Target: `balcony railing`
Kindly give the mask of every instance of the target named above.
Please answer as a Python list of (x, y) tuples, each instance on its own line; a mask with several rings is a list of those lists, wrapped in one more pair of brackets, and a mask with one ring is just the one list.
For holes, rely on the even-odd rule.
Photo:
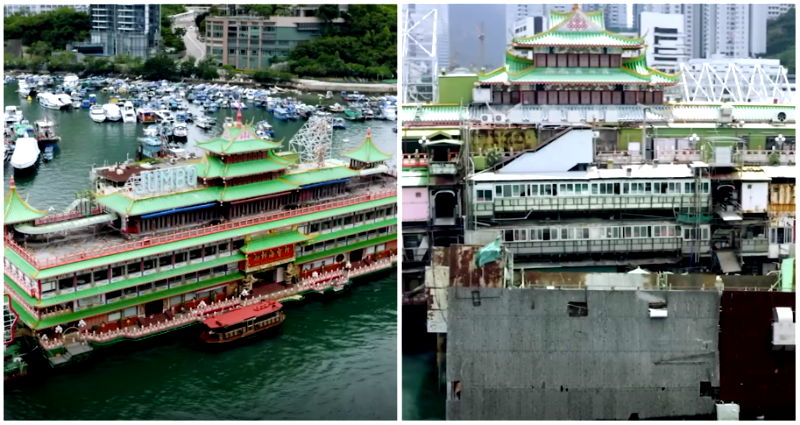
[(634, 164), (643, 162), (643, 156), (640, 154), (632, 154), (626, 151), (613, 151), (611, 152), (597, 152), (595, 156), (597, 162), (604, 163), (611, 162), (615, 164)]
[(333, 201), (296, 209), (276, 212), (235, 220), (221, 224), (183, 231), (102, 248), (75, 253), (47, 259), (37, 259), (13, 240), (13, 236), (9, 232), (4, 235), (5, 243), (30, 264), (40, 270), (46, 268), (115, 254), (128, 251), (157, 245), (245, 227), (305, 215), (316, 212), (348, 206), (389, 197), (396, 196), (396, 190), (389, 190), (362, 195), (347, 199)]
[[(149, 322), (146, 326), (137, 325), (127, 326), (103, 332), (99, 332), (86, 328), (79, 332), (78, 338), (83, 341), (103, 343), (119, 338), (136, 339), (146, 337), (194, 322), (201, 322), (210, 317), (238, 308), (250, 305), (269, 299), (279, 300), (305, 292), (312, 291), (323, 292), (329, 289), (340, 290), (349, 279), (391, 267), (397, 256), (393, 255), (367, 264), (362, 263), (347, 271), (334, 271), (303, 279), (297, 284), (289, 288), (243, 299), (238, 297), (233, 297), (190, 310), (184, 313), (178, 313), (173, 318), (160, 322)], [(64, 346), (68, 343), (62, 335), (54, 338), (40, 336), (39, 340), (42, 346), (48, 350)]]
[(403, 167), (424, 167), (428, 165), (428, 157), (427, 153), (403, 153), (402, 164)]

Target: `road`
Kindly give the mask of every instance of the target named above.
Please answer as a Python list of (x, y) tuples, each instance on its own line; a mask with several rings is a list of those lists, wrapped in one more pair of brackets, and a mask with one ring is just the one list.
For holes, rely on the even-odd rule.
[(187, 31), (183, 38), (186, 48), (185, 57), (191, 56), (201, 61), (206, 55), (206, 49), (205, 44), (200, 41), (198, 35), (197, 28), (195, 25), (195, 18), (199, 11), (190, 9), (188, 12), (177, 15), (173, 18), (173, 28), (183, 28)]

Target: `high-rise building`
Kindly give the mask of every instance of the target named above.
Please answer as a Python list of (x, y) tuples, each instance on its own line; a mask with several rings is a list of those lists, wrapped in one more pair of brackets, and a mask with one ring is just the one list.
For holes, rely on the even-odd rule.
[(687, 52), (690, 58), (707, 58), (715, 54), (721, 54), (728, 57), (741, 58), (752, 57), (766, 52), (766, 22), (771, 6), (764, 4), (634, 4), (634, 23), (640, 34), (644, 34), (641, 21), (641, 13), (648, 12), (683, 15)]
[(767, 4), (767, 16), (768, 20), (776, 19), (778, 17), (784, 14), (795, 6), (792, 4)]
[(684, 62), (689, 58), (686, 52), (687, 46), (684, 27), (684, 18), (682, 14), (672, 14), (649, 12), (642, 12), (641, 17), (641, 33), (646, 43), (647, 62), (655, 69), (669, 73), (677, 73), (680, 62)]
[(135, 57), (147, 58), (157, 52), (161, 44), (160, 21), (160, 5), (93, 4), (89, 6), (91, 17), (91, 44), (102, 46), (102, 55), (111, 56), (123, 54)]
[(16, 13), (31, 15), (51, 11), (63, 7), (68, 7), (74, 9), (79, 12), (88, 12), (89, 6), (85, 4), (81, 5), (70, 5), (32, 4), (8, 4), (4, 6), (4, 16), (9, 16)]

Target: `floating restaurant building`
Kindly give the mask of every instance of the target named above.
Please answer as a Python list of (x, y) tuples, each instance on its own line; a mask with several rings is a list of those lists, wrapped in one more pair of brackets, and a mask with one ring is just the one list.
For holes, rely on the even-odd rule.
[(146, 338), (205, 321), (209, 317), (265, 300), (298, 300), (308, 293), (340, 290), (358, 276), (391, 268), (395, 262), (397, 215), (395, 179), (383, 164), (390, 156), (379, 151), (369, 135), (356, 150), (344, 154), (352, 163), (322, 159), (312, 164), (299, 164), (289, 155), (275, 151), (281, 144), (257, 138), (254, 129), (239, 122), (226, 129), (220, 137), (197, 144), (206, 152), (203, 159), (145, 164), (125, 164), (93, 169), (94, 193), (91, 200), (74, 211), (52, 215), (32, 207), (19, 195), (12, 181), (4, 203), (4, 283), (12, 306), (24, 326), (30, 329), (48, 354), (53, 365), (63, 364), (96, 346)]
[[(773, 380), (771, 385), (783, 388), (794, 373), (784, 353), (771, 353), (773, 345), (759, 346), (739, 358), (729, 351), (740, 298), (760, 297), (746, 292), (794, 291), (795, 223), (795, 107), (789, 104), (680, 104), (681, 76), (662, 73), (647, 66), (643, 39), (624, 37), (604, 29), (603, 11), (585, 12), (577, 6), (568, 12), (550, 12), (550, 30), (511, 41), (504, 66), (490, 72), (439, 75), (439, 103), (402, 106), (403, 280), (405, 311), (425, 308), (427, 330), (440, 338), (440, 376), (448, 391), (447, 416), (456, 419), (624, 419), (631, 417), (686, 417), (710, 414), (723, 392), (729, 401), (742, 402), (742, 413), (754, 417), (764, 413), (769, 403), (745, 401), (747, 390), (733, 386), (734, 369), (750, 366), (754, 378), (747, 385)], [(668, 390), (676, 402), (652, 405), (646, 397), (626, 398), (626, 383), (604, 380), (580, 382), (592, 369), (573, 376), (548, 347), (583, 343), (566, 336), (581, 333), (586, 339), (573, 360), (584, 366), (606, 364), (605, 352), (625, 351), (635, 334), (602, 335), (570, 318), (566, 310), (631, 317), (628, 321), (644, 328), (657, 326), (636, 301), (605, 293), (628, 288), (635, 291), (666, 290), (653, 297), (663, 301), (681, 288), (691, 292), (679, 309), (698, 300), (690, 310), (673, 310), (650, 300), (653, 309), (668, 308), (669, 319), (713, 320), (697, 334), (671, 328), (642, 343), (633, 350), (677, 362), (660, 337), (676, 341), (706, 338), (714, 344), (699, 351), (725, 362), (698, 360), (702, 367), (674, 366), (687, 379), (655, 379), (642, 386)], [(793, 298), (778, 294), (759, 298), (759, 310), (752, 334), (769, 331), (776, 308), (794, 308)], [(501, 245), (502, 267), (473, 267), (474, 247)], [(764, 359), (763, 365), (781, 363), (780, 374), (769, 379), (767, 367), (741, 365), (744, 357)], [(772, 412), (783, 418), (790, 398), (772, 392)], [(654, 281), (646, 284), (625, 277), (628, 271), (652, 273)], [(634, 371), (652, 379), (652, 364), (627, 363)], [(612, 399), (592, 400), (588, 407), (578, 402), (599, 390)], [(692, 283), (669, 284), (668, 274), (690, 275)], [(559, 386), (580, 391), (573, 397), (558, 392)], [(725, 336), (715, 333), (720, 319), (727, 323)], [(549, 336), (543, 340), (518, 339), (523, 335)], [(618, 276), (619, 285), (608, 284), (609, 276)], [(519, 353), (523, 365), (509, 361)], [(560, 307), (539, 309), (552, 301)], [(694, 351), (696, 347), (680, 346), (677, 350)], [(541, 288), (523, 293), (516, 288)], [(561, 378), (572, 380), (570, 385), (558, 383)], [(543, 313), (552, 325), (538, 320)], [(537, 311), (519, 310), (523, 304)]]

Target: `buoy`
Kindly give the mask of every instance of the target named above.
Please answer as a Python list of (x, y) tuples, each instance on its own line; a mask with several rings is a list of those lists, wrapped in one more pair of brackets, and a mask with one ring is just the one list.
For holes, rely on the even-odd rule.
[(31, 102), (32, 101), (32, 97), (30, 96), (28, 96), (27, 99), (28, 102)]

